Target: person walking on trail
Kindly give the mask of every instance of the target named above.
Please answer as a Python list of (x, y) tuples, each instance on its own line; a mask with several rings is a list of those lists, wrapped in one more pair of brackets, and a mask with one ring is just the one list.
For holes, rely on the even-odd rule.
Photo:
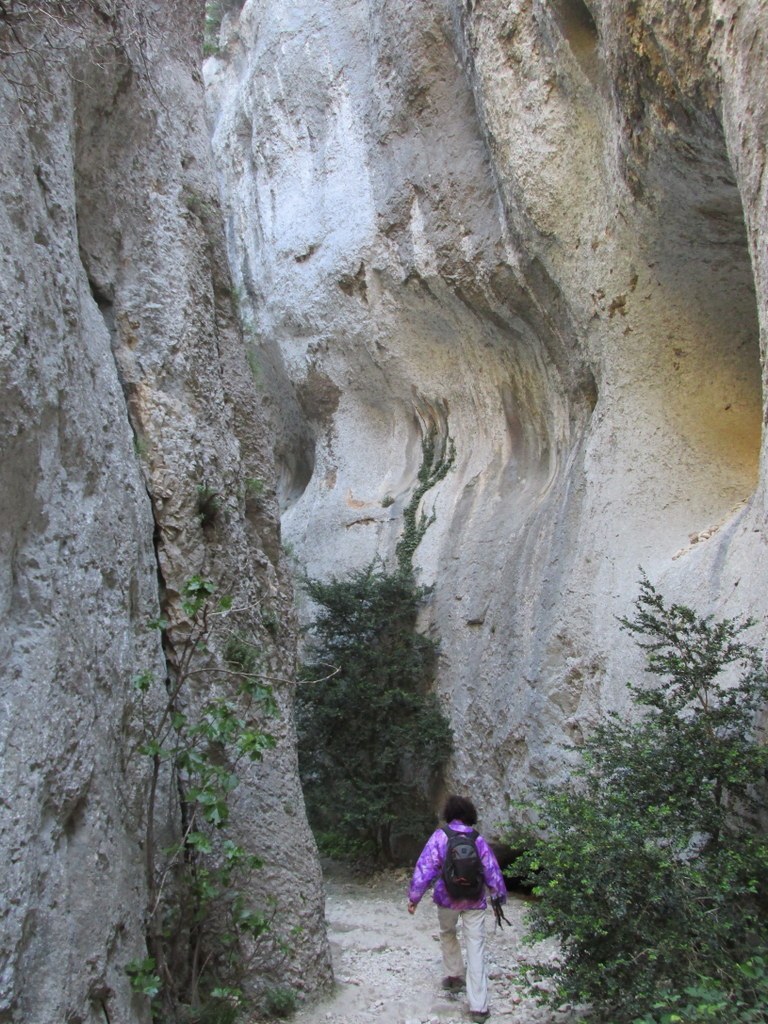
[[(465, 979), (471, 1019), (478, 1023), (489, 1018), (487, 977), (485, 961), (485, 931), (486, 889), (495, 905), (500, 906), (506, 899), (506, 886), (497, 860), (485, 839), (473, 829), (478, 816), (473, 804), (468, 798), (452, 795), (447, 799), (443, 812), (446, 825), (437, 829), (428, 840), (417, 861), (408, 893), (408, 912), (413, 915), (420, 901), (430, 886), (434, 883), (433, 898), (437, 908), (442, 956), (447, 975), (443, 980), (443, 988), (457, 990), (464, 987)], [(466, 947), (466, 973), (457, 934), (457, 928), (460, 918)]]

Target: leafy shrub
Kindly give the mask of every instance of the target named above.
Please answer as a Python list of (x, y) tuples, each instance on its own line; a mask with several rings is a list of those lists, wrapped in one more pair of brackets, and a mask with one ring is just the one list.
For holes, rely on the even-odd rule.
[(297, 1008), (297, 995), (293, 989), (282, 986), (276, 986), (266, 990), (263, 1001), (265, 1014), (272, 1018), (285, 1018), (291, 1016)]
[(436, 659), (436, 644), (416, 629), (418, 611), (425, 594), (408, 572), (389, 573), (373, 564), (342, 579), (306, 580), (306, 591), (320, 608), (312, 626), (311, 657), (304, 674), (324, 679), (301, 684), (296, 704), (300, 769), (310, 820), (326, 851), (353, 859), (368, 857), (393, 859), (392, 836), (417, 836), (433, 824), (431, 797), (453, 744), (449, 725), (430, 690)]
[(529, 913), (530, 940), (556, 936), (564, 949), (560, 965), (541, 971), (555, 975), (551, 1002), (573, 1001), (592, 1005), (591, 1020), (614, 1023), (667, 1024), (721, 1019), (714, 1010), (726, 997), (735, 1009), (726, 1018), (744, 1023), (760, 1019), (766, 993), (765, 958), (768, 947), (768, 843), (759, 823), (759, 808), (765, 795), (768, 749), (754, 738), (754, 719), (768, 696), (768, 682), (759, 652), (742, 638), (752, 621), (701, 618), (684, 605), (667, 605), (643, 575), (634, 619), (621, 622), (647, 653), (648, 671), (660, 679), (655, 689), (629, 685), (634, 703), (647, 712), (638, 722), (628, 723), (612, 713), (581, 749), (581, 762), (571, 782), (557, 789), (540, 791), (537, 809), (541, 836), (522, 860), (524, 868), (537, 873), (535, 890), (540, 898)]
[[(233, 602), (228, 595), (216, 600), (214, 583), (195, 575), (184, 583), (180, 604), (186, 620), (177, 633), (176, 657), (165, 680), (155, 680), (149, 671), (140, 672), (134, 680), (140, 716), (138, 753), (149, 759), (150, 771), (143, 841), (148, 899), (145, 920), (148, 957), (125, 966), (135, 992), (150, 999), (155, 1019), (200, 1024), (231, 1024), (244, 1004), (241, 987), (260, 939), (271, 929), (270, 917), (250, 904), (253, 873), (263, 865), (258, 855), (239, 846), (228, 834), (232, 811), (231, 797), (243, 766), (260, 760), (276, 741), (264, 728), (278, 712), (274, 695), (260, 670), (261, 650), (250, 638), (221, 629)], [(172, 779), (180, 828), (171, 846), (159, 840), (167, 838), (163, 780)], [(208, 642), (225, 640), (224, 665), (212, 658)], [(166, 632), (170, 624), (159, 618), (150, 627)]]
[(764, 1024), (768, 1014), (768, 958), (763, 954), (754, 956), (744, 963), (734, 965), (734, 976), (729, 979), (700, 978), (696, 984), (686, 988), (684, 992), (674, 991), (662, 991), (652, 1011), (633, 1024), (719, 1024), (726, 1021), (730, 1024)]

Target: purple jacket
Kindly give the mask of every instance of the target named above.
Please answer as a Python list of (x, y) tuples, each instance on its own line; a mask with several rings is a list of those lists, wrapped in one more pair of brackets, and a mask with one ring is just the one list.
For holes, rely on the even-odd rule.
[[(485, 909), (487, 905), (484, 891), (477, 899), (473, 900), (453, 898), (447, 891), (441, 876), (442, 866), (448, 844), (448, 838), (442, 828), (435, 831), (427, 842), (416, 864), (409, 890), (409, 900), (417, 904), (421, 899), (431, 884), (437, 879), (434, 889), (433, 900), (438, 906), (457, 910)], [(506, 887), (502, 873), (494, 854), (483, 837), (479, 835), (475, 843), (483, 865), (485, 885), (493, 898), (506, 899)], [(455, 831), (471, 832), (473, 828), (456, 819), (449, 823), (449, 827)]]

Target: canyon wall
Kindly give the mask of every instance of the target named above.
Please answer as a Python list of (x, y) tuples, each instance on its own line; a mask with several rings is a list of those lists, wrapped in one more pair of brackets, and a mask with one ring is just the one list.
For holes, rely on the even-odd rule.
[(321, 0), (305, 5), (251, 0), (223, 21), (218, 53), (204, 66), (232, 270), (275, 431), (283, 530), (300, 567), (321, 578), (381, 557), (390, 563), (429, 434), (457, 451), (451, 471), (422, 501), (432, 523), (415, 555), (422, 582), (435, 586), (427, 624), (441, 640), (439, 691), (458, 738), (450, 783), (476, 793), (488, 828), (533, 780), (556, 777), (564, 771), (563, 743), (577, 740), (607, 709), (625, 706), (625, 681), (641, 672), (641, 660), (615, 619), (631, 610), (641, 567), (667, 596), (722, 615), (749, 613), (765, 624), (766, 458), (763, 442), (766, 309), (766, 5), (757, 1), (635, 0)]
[[(275, 898), (277, 931), (293, 935), (290, 959), (280, 964), (278, 981), (308, 992), (330, 980), (330, 962), (323, 926), (319, 869), (297, 779), (290, 691), (295, 649), (290, 587), (280, 546), (271, 449), (236, 315), (210, 158), (201, 82), (203, 3), (93, 2), (23, 4), (0, 12), (0, 97), (3, 121), (0, 306), (0, 530), (2, 541), (0, 640), (3, 688), (1, 833), (4, 868), (0, 1020), (29, 1023), (149, 1021), (148, 1000), (132, 993), (125, 965), (147, 955), (145, 849), (150, 759), (139, 752), (141, 712), (134, 678), (147, 672), (155, 679), (145, 701), (160, 703), (187, 627), (179, 596), (186, 579), (200, 573), (234, 598), (231, 622), (257, 639), (281, 714), (268, 724), (277, 746), (249, 770), (237, 791), (234, 836), (266, 859), (253, 896), (269, 913)], [(216, 516), (200, 516), (201, 495), (216, 496)], [(146, 626), (162, 612), (169, 624), (162, 636)], [(174, 815), (173, 783), (158, 801)]]
[[(641, 566), (666, 594), (721, 614), (751, 613), (766, 623), (765, 350), (768, 273), (766, 6), (763, 0), (315, 0), (309, 5), (253, 0), (225, 14), (218, 51), (205, 68), (223, 210), (210, 163), (200, 73), (203, 2), (175, 0), (37, 0), (0, 9), (0, 98), (4, 131), (0, 215), (0, 502), (3, 699), (0, 833), (4, 865), (0, 1022), (147, 1022), (147, 1001), (132, 994), (124, 966), (145, 954), (147, 781), (135, 676), (149, 672), (158, 704), (184, 644), (183, 581), (200, 573), (234, 598), (230, 622), (256, 638), (281, 714), (270, 726), (277, 743), (236, 790), (237, 835), (266, 858), (258, 883), (294, 936), (278, 980), (309, 992), (330, 980), (319, 872), (297, 781), (291, 703), (296, 634), (278, 516), (294, 562), (321, 577), (381, 558), (391, 562), (428, 437), (456, 453), (451, 469), (422, 502), (431, 523), (415, 555), (422, 581), (435, 586), (424, 624), (441, 640), (439, 692), (458, 736), (451, 783), (476, 793), (488, 829), (522, 789), (565, 771), (564, 747), (625, 699), (623, 683), (641, 664), (615, 620), (630, 609)], [(162, 636), (146, 624), (161, 613), (169, 623)]]

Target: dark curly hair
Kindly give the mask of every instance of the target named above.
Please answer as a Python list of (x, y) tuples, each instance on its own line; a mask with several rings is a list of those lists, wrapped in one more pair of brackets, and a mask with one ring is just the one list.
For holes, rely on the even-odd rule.
[(477, 821), (477, 812), (473, 803), (467, 798), (456, 795), (452, 795), (447, 798), (443, 811), (443, 818), (447, 822), (457, 819), (469, 826), (473, 826)]

